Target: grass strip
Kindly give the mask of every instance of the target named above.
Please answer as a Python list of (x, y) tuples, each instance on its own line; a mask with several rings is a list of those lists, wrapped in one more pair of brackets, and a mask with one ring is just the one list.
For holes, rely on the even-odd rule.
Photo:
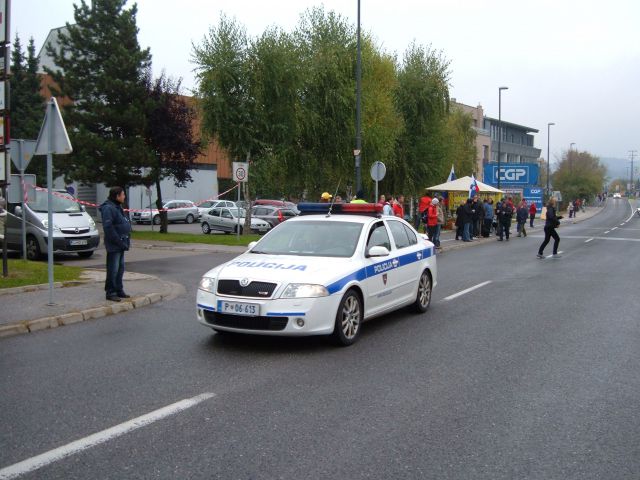
[[(8, 259), (8, 276), (5, 277), (0, 274), (0, 289), (48, 283), (48, 264), (45, 262), (31, 261), (27, 261), (20, 259)], [(54, 282), (60, 282), (78, 280), (84, 268), (79, 267), (59, 265), (54, 265)]]
[(224, 234), (208, 234), (170, 233), (165, 233), (145, 231), (133, 231), (131, 237), (136, 240), (151, 241), (161, 241), (181, 243), (193, 243), (238, 246), (247, 246), (250, 242), (259, 240), (261, 236), (256, 234), (246, 235), (240, 235), (238, 240), (235, 234), (226, 235)]

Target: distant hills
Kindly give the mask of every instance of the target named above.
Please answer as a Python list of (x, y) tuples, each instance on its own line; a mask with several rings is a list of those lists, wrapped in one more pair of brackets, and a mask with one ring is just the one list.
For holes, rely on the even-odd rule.
[[(629, 168), (631, 165), (629, 158), (607, 158), (601, 157), (600, 162), (607, 167), (608, 177), (610, 181), (618, 178), (627, 179), (629, 178)], [(640, 158), (636, 157), (634, 164), (634, 181), (640, 173)]]

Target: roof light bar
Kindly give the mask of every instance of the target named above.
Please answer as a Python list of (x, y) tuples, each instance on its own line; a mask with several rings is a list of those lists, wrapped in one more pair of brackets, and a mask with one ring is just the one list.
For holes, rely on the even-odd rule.
[(383, 204), (361, 203), (349, 203), (345, 204), (341, 203), (336, 203), (332, 205), (329, 203), (301, 203), (296, 206), (300, 212), (300, 215), (323, 214), (329, 214), (329, 213), (338, 215), (343, 214), (374, 216), (381, 216), (383, 209)]

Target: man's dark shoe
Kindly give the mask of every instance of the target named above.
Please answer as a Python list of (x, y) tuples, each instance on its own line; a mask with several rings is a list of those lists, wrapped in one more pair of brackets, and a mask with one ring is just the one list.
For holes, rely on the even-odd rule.
[(120, 302), (121, 300), (121, 298), (119, 296), (115, 295), (110, 295), (106, 297), (107, 300), (116, 302)]
[(123, 292), (122, 293), (118, 293), (117, 296), (122, 299), (131, 298), (131, 296)]

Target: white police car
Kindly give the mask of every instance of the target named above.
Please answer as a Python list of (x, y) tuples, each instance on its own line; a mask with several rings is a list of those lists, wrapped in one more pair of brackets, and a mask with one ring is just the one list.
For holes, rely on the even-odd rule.
[(214, 330), (257, 334), (286, 336), (332, 334), (342, 345), (351, 345), (359, 336), (363, 321), (409, 305), (419, 312), (426, 312), (431, 300), (432, 288), (436, 285), (437, 271), (434, 245), (416, 232), (410, 224), (396, 217), (381, 217), (382, 204), (299, 204), (301, 215), (279, 225), (256, 243), (250, 244), (248, 251), (232, 260), (208, 271), (201, 279), (197, 294), (197, 320)]

